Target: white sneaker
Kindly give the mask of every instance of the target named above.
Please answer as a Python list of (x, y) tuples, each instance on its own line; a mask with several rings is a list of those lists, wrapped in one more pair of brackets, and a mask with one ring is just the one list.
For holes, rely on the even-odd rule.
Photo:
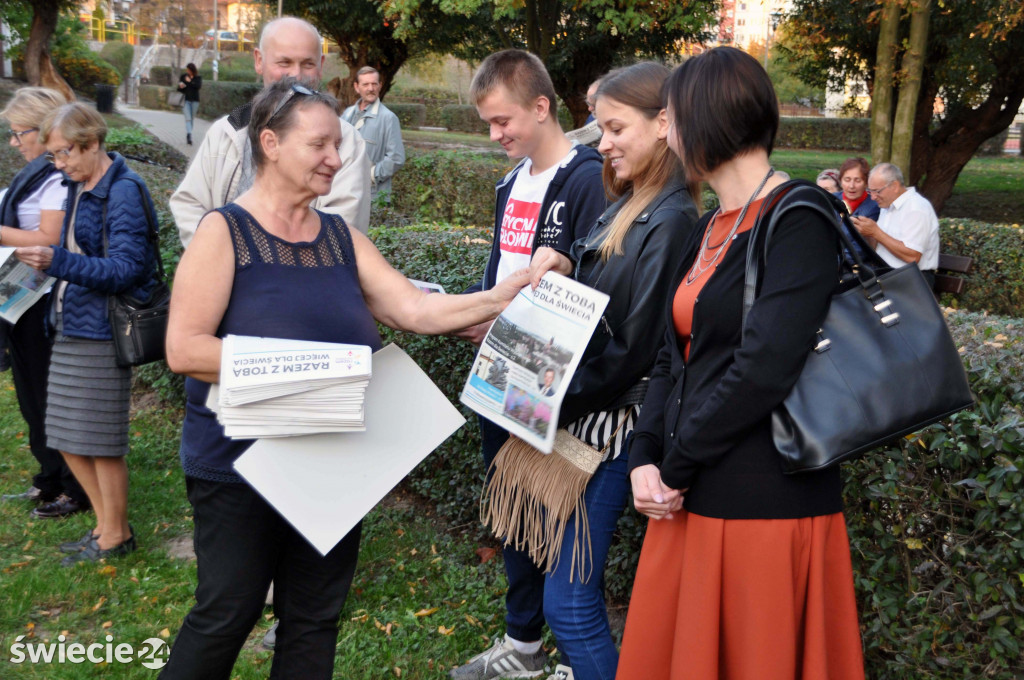
[(449, 677), (455, 680), (490, 680), (498, 678), (540, 678), (546, 671), (547, 656), (542, 648), (533, 654), (526, 654), (518, 651), (506, 637), (496, 639), (492, 647), (470, 659), (467, 663), (449, 672)]
[(555, 672), (548, 677), (547, 680), (574, 680), (574, 676), (571, 668), (560, 664), (555, 667)]

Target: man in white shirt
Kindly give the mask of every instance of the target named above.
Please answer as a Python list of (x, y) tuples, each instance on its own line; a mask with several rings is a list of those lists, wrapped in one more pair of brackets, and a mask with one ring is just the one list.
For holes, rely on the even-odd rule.
[(882, 209), (878, 221), (863, 217), (852, 217), (853, 224), (886, 263), (895, 268), (914, 262), (923, 271), (930, 284), (934, 282), (934, 272), (938, 265), (939, 245), (939, 226), (937, 216), (930, 202), (913, 188), (905, 186), (903, 173), (892, 163), (880, 163), (869, 173), (867, 191)]

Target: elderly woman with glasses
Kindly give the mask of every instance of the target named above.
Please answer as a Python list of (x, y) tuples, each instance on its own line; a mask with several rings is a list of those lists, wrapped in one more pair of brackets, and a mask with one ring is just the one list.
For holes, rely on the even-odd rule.
[(60, 244), (17, 247), (15, 254), (23, 262), (56, 278), (51, 300), (54, 344), (50, 365), (45, 425), (48, 446), (58, 449), (86, 493), (96, 515), (96, 524), (81, 539), (60, 545), (69, 555), (61, 562), (66, 566), (122, 555), (135, 551), (137, 543), (127, 519), (128, 474), (125, 457), (129, 449), (129, 405), (131, 370), (117, 365), (107, 310), (109, 296), (122, 293), (146, 301), (156, 282), (156, 257), (148, 238), (149, 226), (145, 215), (153, 213), (153, 204), (143, 180), (126, 165), (124, 158), (103, 148), (107, 130), (103, 117), (90, 107), (73, 102), (48, 114), (39, 130), (53, 165), (67, 177), (66, 209)]
[(275, 583), (274, 607), (279, 623), (270, 678), (332, 678), (339, 616), (354, 574), (360, 536), (358, 526), (323, 556), (234, 472), (232, 464), (254, 441), (229, 439), (205, 403), (211, 384), (219, 381), (222, 338), (229, 334), (347, 343), (381, 347), (376, 322), (413, 332), (438, 334), (464, 328), (495, 317), (530, 279), (524, 269), (490, 290), (470, 295), (427, 295), (394, 270), (366, 237), (336, 216), (311, 209), (311, 201), (329, 191), (340, 164), (341, 131), (337, 102), (288, 78), (269, 86), (254, 100), (248, 133), (255, 167), (254, 186), (230, 204), (206, 214), (181, 260), (174, 285), (167, 339), (167, 360), (173, 371), (186, 374), (187, 405), (180, 452), (193, 514), (199, 580), (195, 605), (185, 618), (161, 678), (229, 679), (236, 657), (261, 614), (269, 583)]
[[(27, 425), (30, 451), (41, 466), (29, 489), (21, 493), (5, 496), (5, 500), (24, 499), (36, 504), (31, 516), (38, 518), (59, 518), (87, 509), (89, 502), (84, 491), (71, 473), (59, 451), (47, 445), (44, 424), (46, 404), (46, 388), (51, 349), (44, 325), (48, 300), (43, 298), (25, 312), (14, 325), (0, 320), (0, 352), (9, 346), (12, 375), (20, 411)], [(46, 148), (41, 139), (39, 123), (50, 113), (67, 102), (62, 93), (44, 88), (26, 87), (17, 90), (0, 115), (7, 121), (10, 131), (10, 145), (20, 152), (28, 163), (14, 177), (0, 204), (0, 245), (8, 247), (33, 245), (52, 246), (59, 242), (67, 190), (62, 184), (63, 175), (45, 158)]]

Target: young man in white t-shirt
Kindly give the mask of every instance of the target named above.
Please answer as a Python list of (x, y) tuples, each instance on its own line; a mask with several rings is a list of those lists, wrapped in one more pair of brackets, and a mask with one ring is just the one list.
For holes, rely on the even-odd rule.
[[(523, 159), (496, 187), (495, 230), (492, 250), (481, 282), (466, 292), (489, 288), (508, 274), (529, 266), (538, 246), (547, 246), (568, 256), (572, 242), (588, 234), (607, 205), (601, 179), (602, 157), (596, 150), (568, 140), (557, 121), (557, 102), (552, 82), (542, 62), (535, 55), (519, 50), (506, 50), (485, 58), (472, 81), (470, 95), (482, 120), (489, 124), (491, 140), (500, 143), (510, 159)], [(547, 659), (540, 642), (544, 624), (543, 607), (544, 573), (525, 552), (507, 546), (502, 549), (509, 586), (506, 597), (506, 635), (491, 648), (451, 672), (452, 679), (477, 680), (506, 677), (539, 677), (544, 671)], [(488, 420), (480, 418), (484, 464), (488, 467), (509, 433)], [(489, 322), (466, 330), (459, 335), (479, 345), (489, 328)]]

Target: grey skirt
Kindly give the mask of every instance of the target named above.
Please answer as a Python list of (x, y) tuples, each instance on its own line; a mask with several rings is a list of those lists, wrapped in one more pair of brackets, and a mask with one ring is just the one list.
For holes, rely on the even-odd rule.
[(129, 422), (131, 369), (117, 366), (112, 341), (79, 339), (58, 334), (53, 346), (48, 383), (48, 394), (45, 424), (48, 446), (68, 453), (85, 456), (114, 457), (125, 456), (129, 449)]

